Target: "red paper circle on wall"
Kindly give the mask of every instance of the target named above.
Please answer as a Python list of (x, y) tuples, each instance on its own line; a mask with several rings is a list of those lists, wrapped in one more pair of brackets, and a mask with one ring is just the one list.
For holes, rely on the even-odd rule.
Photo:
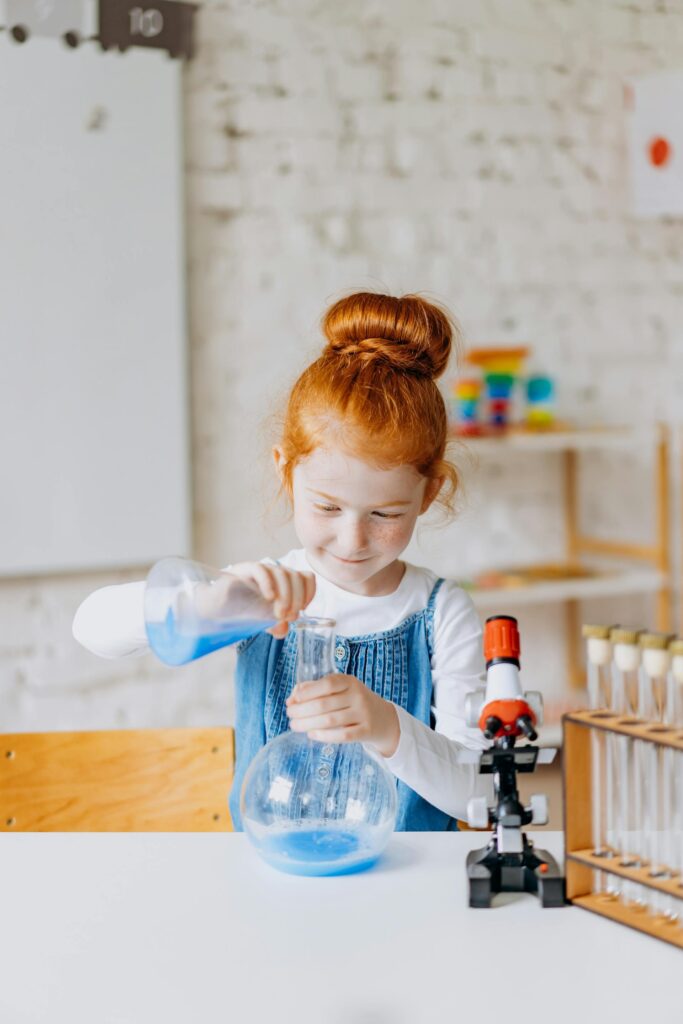
[(665, 137), (656, 137), (649, 143), (649, 157), (652, 164), (656, 167), (662, 167), (668, 163), (672, 154), (672, 149), (671, 145)]

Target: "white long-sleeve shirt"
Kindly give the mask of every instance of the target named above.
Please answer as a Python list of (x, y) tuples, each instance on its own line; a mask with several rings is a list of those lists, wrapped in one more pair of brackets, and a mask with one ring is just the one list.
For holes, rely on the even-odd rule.
[[(468, 727), (465, 721), (465, 694), (485, 683), (481, 625), (470, 597), (453, 581), (446, 580), (437, 594), (434, 611), (432, 668), (434, 730), (397, 706), (401, 737), (394, 755), (383, 760), (392, 773), (433, 804), (456, 818), (467, 819), (466, 806), (469, 795), (491, 792), (486, 777), (478, 776), (476, 765), (462, 763), (459, 758), (462, 749), (483, 750), (488, 745), (479, 731)], [(381, 632), (394, 628), (410, 615), (426, 607), (437, 576), (428, 569), (407, 564), (400, 584), (392, 594), (373, 597), (347, 592), (316, 572), (316, 594), (305, 610), (308, 615), (335, 619), (337, 635), (348, 637)], [(145, 585), (143, 581), (100, 588), (88, 597), (77, 610), (73, 625), (74, 638), (91, 652), (107, 658), (138, 656), (150, 651), (145, 629), (143, 600)], [(313, 573), (303, 549), (296, 549), (277, 560), (283, 567)]]

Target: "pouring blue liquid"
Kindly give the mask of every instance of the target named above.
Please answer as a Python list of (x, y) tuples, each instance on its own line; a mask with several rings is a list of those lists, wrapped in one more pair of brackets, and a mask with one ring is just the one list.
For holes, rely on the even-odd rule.
[(155, 655), (167, 665), (178, 666), (200, 658), (219, 649), (244, 640), (274, 625), (277, 620), (249, 619), (237, 619), (220, 623), (205, 621), (200, 621), (194, 624), (191, 632), (177, 623), (172, 608), (169, 608), (164, 620), (159, 622), (146, 622), (146, 631), (150, 646)]

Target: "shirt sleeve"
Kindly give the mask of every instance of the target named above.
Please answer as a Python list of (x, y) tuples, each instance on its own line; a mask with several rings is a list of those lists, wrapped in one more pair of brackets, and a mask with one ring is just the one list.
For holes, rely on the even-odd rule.
[(467, 726), (465, 704), (467, 694), (478, 688), (484, 688), (486, 680), (482, 628), (478, 614), (469, 595), (453, 581), (445, 581), (436, 599), (432, 658), (433, 712), (436, 731), (473, 749), (484, 749), (488, 744), (478, 729)]
[(461, 820), (467, 820), (467, 801), (474, 795), (492, 796), (491, 776), (478, 775), (478, 765), (467, 762), (467, 751), (481, 751), (490, 746), (479, 730), (466, 725), (465, 704), (466, 694), (485, 685), (481, 623), (469, 596), (452, 581), (445, 581), (437, 597), (434, 620), (432, 671), (434, 730), (397, 706), (400, 729), (399, 743), (394, 755), (383, 762), (395, 775), (436, 807)]
[[(472, 756), (472, 749), (457, 741), (434, 731), (401, 708), (397, 706), (400, 728), (400, 737), (397, 749), (392, 757), (384, 759), (384, 764), (394, 775), (413, 789), (428, 802), (455, 818), (467, 821), (467, 802), (473, 795), (485, 795), (490, 801), (492, 797), (491, 776), (478, 774), (478, 764), (468, 763)], [(482, 749), (487, 745), (482, 736)]]

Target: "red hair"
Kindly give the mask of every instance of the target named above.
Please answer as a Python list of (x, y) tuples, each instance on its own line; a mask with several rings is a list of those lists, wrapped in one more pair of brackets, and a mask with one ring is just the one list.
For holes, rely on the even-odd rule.
[(435, 381), (446, 368), (452, 346), (460, 341), (459, 331), (443, 308), (414, 295), (397, 297), (360, 291), (338, 301), (322, 317), (322, 330), (328, 342), (321, 356), (306, 368), (292, 388), (286, 409), (280, 442), (284, 458), (282, 487), (291, 499), (293, 467), (317, 448), (327, 446), (331, 440), (358, 457), (386, 468), (405, 464), (413, 466), (424, 478), (444, 480), (439, 502), (451, 512), (459, 481), (456, 467), (445, 458), (447, 438), (447, 417), (444, 400)]

